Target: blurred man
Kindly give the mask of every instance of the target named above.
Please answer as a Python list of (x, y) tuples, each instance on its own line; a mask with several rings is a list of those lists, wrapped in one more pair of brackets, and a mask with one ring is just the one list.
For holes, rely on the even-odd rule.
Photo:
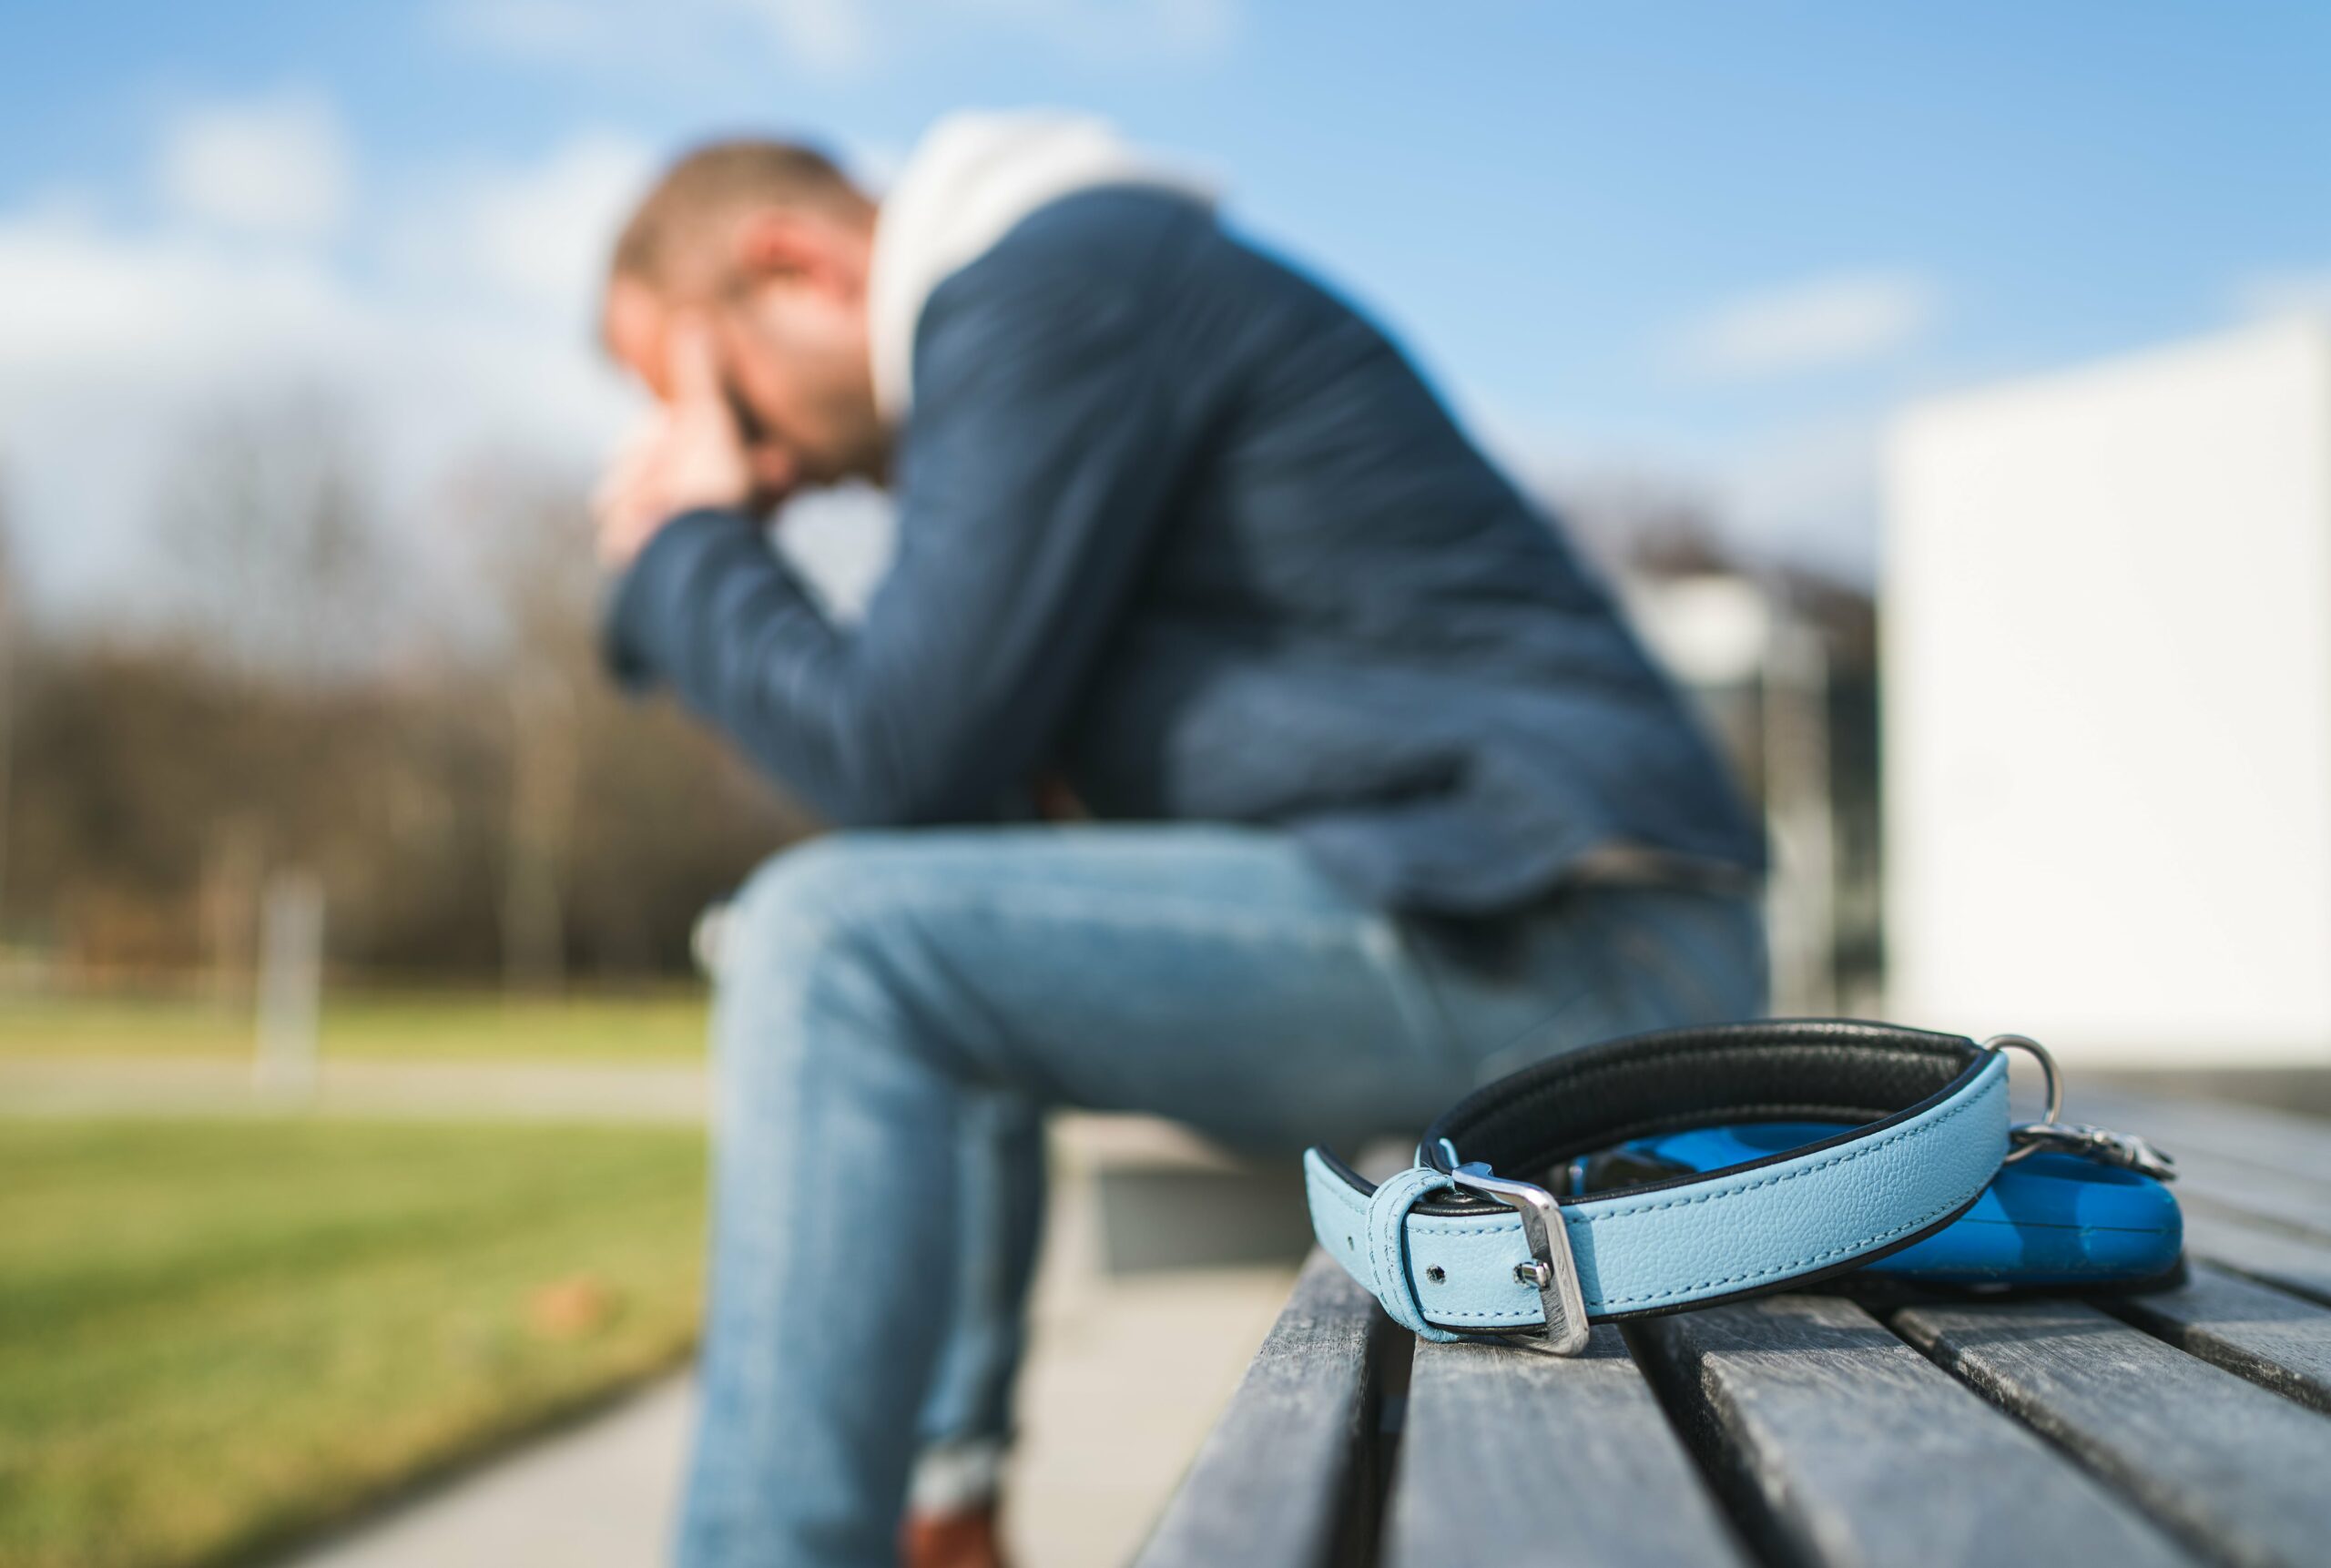
[[(1203, 194), (1147, 165), (1088, 120), (959, 117), (934, 128), (879, 205), (807, 149), (755, 142), (710, 147), (676, 166), (632, 219), (613, 262), (604, 328), (611, 350), (657, 393), (660, 412), (612, 467), (598, 504), (602, 548), (621, 574), (610, 607), (610, 657), (632, 683), (663, 682), (842, 830), (774, 859), (741, 892), (724, 946), (717, 1023), (720, 1116), (703, 1420), (679, 1539), (687, 1564), (993, 1563), (994, 1501), (1042, 1200), (1042, 1112), (1055, 1105), (1155, 1113), (1258, 1151), (1413, 1128), (1479, 1080), (1596, 1038), (1759, 1010), (1761, 839), (1671, 689), (1563, 539), (1477, 451), (1383, 333), (1320, 286), (1224, 229)], [(857, 626), (837, 626), (766, 541), (763, 518), (788, 494), (855, 475), (890, 484), (899, 508), (896, 563)], [(1037, 785), (1092, 823), (1038, 826), (1026, 805)]]

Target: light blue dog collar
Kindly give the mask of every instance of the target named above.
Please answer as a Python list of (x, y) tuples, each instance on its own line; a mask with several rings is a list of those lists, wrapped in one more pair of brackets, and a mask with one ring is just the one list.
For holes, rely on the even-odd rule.
[[(2002, 1053), (1965, 1038), (1856, 1021), (1807, 1020), (1716, 1025), (1635, 1036), (1552, 1057), (1472, 1093), (1428, 1128), (1415, 1166), (1373, 1186), (1318, 1146), (1305, 1155), (1309, 1206), (1317, 1239), (1406, 1327), (1429, 1340), (1498, 1335), (1563, 1355), (1583, 1350), (1592, 1324), (1715, 1304), (1835, 1275), (1916, 1242), (1949, 1224), (1978, 1199), (2010, 1152), (2007, 1065)], [(1748, 1164), (1582, 1196), (1571, 1196), (1570, 1163), (1633, 1138), (1762, 1120), (1855, 1123), (1850, 1132)]]

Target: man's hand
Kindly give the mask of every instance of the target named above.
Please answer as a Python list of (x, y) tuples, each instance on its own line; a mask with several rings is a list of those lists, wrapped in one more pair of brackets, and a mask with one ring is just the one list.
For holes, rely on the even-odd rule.
[(699, 321), (682, 320), (673, 322), (668, 351), (670, 400), (623, 444), (593, 495), (599, 555), (609, 567), (624, 568), (664, 524), (682, 513), (704, 507), (734, 508), (747, 504), (755, 490), (748, 455), (721, 382), (717, 351), (708, 330)]

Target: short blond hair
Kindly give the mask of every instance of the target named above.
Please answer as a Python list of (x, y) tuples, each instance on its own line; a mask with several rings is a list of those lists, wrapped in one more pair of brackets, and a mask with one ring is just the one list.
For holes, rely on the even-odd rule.
[(702, 258), (718, 239), (719, 229), (748, 210), (772, 206), (809, 207), (844, 216), (859, 216), (873, 205), (829, 157), (810, 146), (770, 140), (734, 139), (702, 146), (678, 159), (640, 202), (618, 237), (610, 262), (609, 282), (637, 282), (662, 292), (688, 282), (690, 258)]

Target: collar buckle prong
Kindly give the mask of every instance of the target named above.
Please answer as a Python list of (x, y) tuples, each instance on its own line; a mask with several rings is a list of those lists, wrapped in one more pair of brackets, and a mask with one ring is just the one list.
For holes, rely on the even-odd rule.
[(1498, 1335), (1501, 1339), (1550, 1354), (1574, 1358), (1589, 1345), (1591, 1331), (1567, 1227), (1555, 1197), (1542, 1187), (1495, 1176), (1486, 1162), (1457, 1162), (1454, 1149), (1443, 1139), (1441, 1147), (1448, 1159), (1447, 1175), (1452, 1185), (1492, 1197), (1517, 1211), (1531, 1257), (1514, 1266), (1514, 1279), (1537, 1290), (1545, 1327), (1542, 1332), (1524, 1331)]

